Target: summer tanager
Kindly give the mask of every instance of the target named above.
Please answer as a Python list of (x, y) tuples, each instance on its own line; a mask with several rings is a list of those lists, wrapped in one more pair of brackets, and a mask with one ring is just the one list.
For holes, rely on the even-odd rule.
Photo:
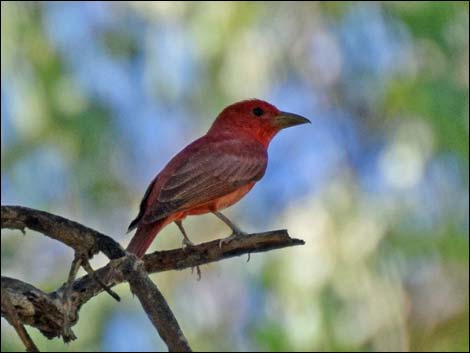
[(222, 111), (206, 134), (190, 144), (172, 158), (169, 162), (150, 184), (141, 202), (139, 214), (131, 223), (128, 230), (138, 229), (126, 250), (142, 257), (160, 230), (174, 221), (184, 235), (183, 244), (192, 245), (182, 225), (182, 221), (186, 216), (213, 213), (232, 229), (233, 235), (220, 243), (221, 245), (234, 237), (244, 233), (219, 211), (234, 204), (250, 191), (256, 182), (262, 178), (266, 170), (268, 159), (267, 149), (271, 140), (282, 128), (311, 122), (307, 119), (295, 114), (283, 112), (267, 102), (255, 99), (243, 101), (230, 105)]

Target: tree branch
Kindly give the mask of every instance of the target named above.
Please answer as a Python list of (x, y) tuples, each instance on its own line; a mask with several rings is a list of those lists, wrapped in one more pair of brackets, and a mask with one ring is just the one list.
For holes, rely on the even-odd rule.
[[(2, 293), (7, 292), (15, 310), (20, 324), (26, 324), (38, 328), (47, 338), (62, 337), (66, 342), (75, 338), (70, 328), (77, 322), (80, 308), (89, 300), (105, 290), (111, 292), (109, 288), (125, 281), (129, 282), (132, 290), (137, 296), (148, 316), (171, 351), (187, 351), (191, 350), (174, 316), (164, 298), (147, 274), (173, 270), (183, 270), (241, 255), (267, 251), (304, 244), (303, 240), (291, 238), (285, 229), (239, 237), (219, 247), (219, 239), (188, 248), (154, 252), (139, 260), (133, 255), (128, 255), (112, 238), (80, 224), (49, 213), (18, 206), (1, 206), (1, 228), (19, 229), (23, 231), (25, 227), (41, 232), (73, 248), (76, 253), (74, 264), (82, 263), (89, 274), (77, 279), (73, 275), (76, 271), (72, 265), (71, 275), (68, 282), (54, 292), (47, 294), (28, 284), (18, 280), (6, 277), (1, 277)], [(95, 271), (89, 267), (88, 258), (100, 250), (112, 260), (105, 266)], [(2, 316), (8, 315), (7, 306), (2, 299)], [(83, 256), (81, 261), (76, 260)]]
[(122, 274), (129, 283), (132, 291), (139, 299), (147, 315), (157, 330), (160, 336), (166, 343), (170, 352), (190, 352), (191, 349), (177, 321), (163, 296), (155, 284), (150, 279), (147, 274), (143, 261), (132, 255), (125, 258), (121, 267)]
[[(35, 327), (47, 338), (61, 337), (63, 332), (65, 311), (63, 302), (59, 296), (55, 293), (48, 294), (25, 282), (12, 278), (1, 276), (1, 287), (2, 297), (7, 296), (12, 305), (15, 309), (19, 321), (23, 324)], [(78, 311), (73, 312), (69, 312), (69, 322), (75, 324), (78, 319)], [(1, 315), (5, 317), (8, 311), (8, 308), (2, 299)], [(67, 343), (70, 339), (69, 337), (63, 337)]]
[(24, 345), (25, 345), (27, 352), (39, 352), (37, 347), (22, 324), (21, 323), (15, 308), (10, 299), (10, 296), (8, 292), (2, 288), (1, 293), (1, 301), (2, 311), (5, 310), (5, 316), (8, 322), (13, 326)]
[[(286, 230), (276, 230), (270, 232), (249, 234), (250, 235), (236, 239), (219, 247), (219, 243), (220, 239), (205, 243), (200, 244), (190, 248), (180, 248), (172, 250), (158, 251), (144, 256), (145, 269), (149, 273), (154, 273), (163, 272), (171, 270), (183, 270), (226, 259), (247, 254), (261, 252), (298, 245), (303, 245), (304, 241), (299, 239), (291, 238)], [(76, 299), (76, 306), (79, 307), (95, 296), (104, 291), (91, 277), (87, 275), (75, 281), (72, 290)], [(115, 276), (109, 276), (114, 260), (107, 265), (95, 272), (96, 276), (106, 285), (111, 287), (122, 282), (122, 279)], [(58, 292), (63, 291), (60, 288)]]
[(118, 258), (124, 256), (125, 252), (121, 246), (110, 237), (85, 226), (81, 224), (50, 213), (19, 206), (1, 206), (1, 227), (21, 230), (24, 234), (24, 229), (27, 228), (34, 230), (59, 241), (74, 249), (76, 253), (86, 254), (88, 258), (101, 251), (110, 259)]

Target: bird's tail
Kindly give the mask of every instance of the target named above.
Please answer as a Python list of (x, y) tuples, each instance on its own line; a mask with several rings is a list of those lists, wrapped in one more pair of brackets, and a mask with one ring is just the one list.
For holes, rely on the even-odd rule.
[(142, 257), (150, 246), (152, 242), (158, 233), (167, 223), (165, 219), (163, 219), (153, 223), (147, 224), (139, 225), (136, 232), (128, 246), (126, 250), (134, 254), (139, 257)]

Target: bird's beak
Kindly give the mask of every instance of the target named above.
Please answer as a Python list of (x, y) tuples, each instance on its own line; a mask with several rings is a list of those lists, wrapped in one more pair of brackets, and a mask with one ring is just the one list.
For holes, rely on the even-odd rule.
[(307, 123), (311, 123), (312, 122), (308, 119), (299, 115), (291, 113), (281, 111), (279, 115), (277, 115), (274, 119), (274, 126), (280, 129), (282, 129), (293, 126)]

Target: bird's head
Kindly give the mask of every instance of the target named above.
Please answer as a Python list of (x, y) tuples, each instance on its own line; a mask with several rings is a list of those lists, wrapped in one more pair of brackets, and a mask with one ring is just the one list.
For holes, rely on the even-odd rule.
[(285, 128), (310, 122), (309, 120), (299, 115), (294, 114), (281, 111), (274, 106), (264, 101), (257, 99), (253, 99), (235, 103), (225, 108), (219, 115), (208, 132), (215, 133), (227, 131), (239, 132), (254, 137), (260, 142), (267, 146), (273, 137), (281, 130)]

